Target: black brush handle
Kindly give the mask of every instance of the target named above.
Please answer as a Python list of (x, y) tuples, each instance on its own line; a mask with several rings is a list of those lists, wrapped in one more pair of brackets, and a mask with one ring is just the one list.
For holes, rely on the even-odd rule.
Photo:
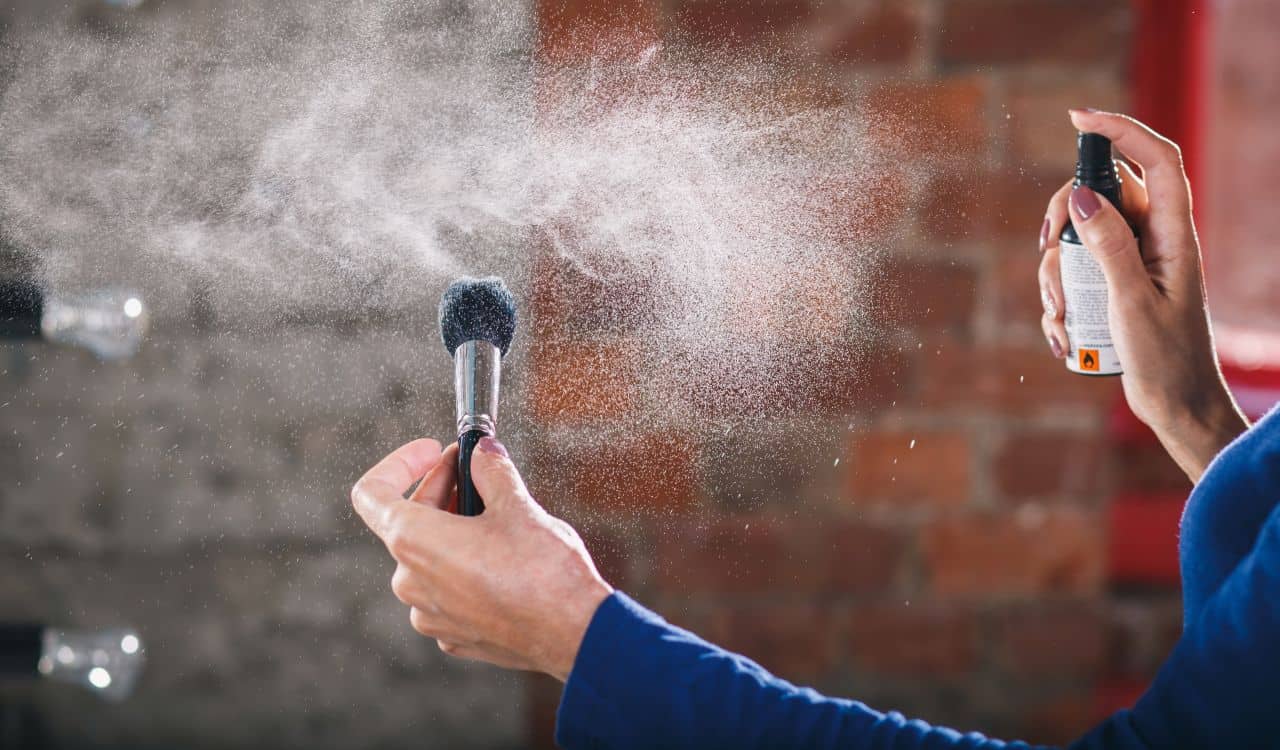
[(489, 435), (485, 431), (477, 429), (471, 429), (459, 435), (458, 468), (458, 514), (464, 516), (478, 516), (484, 511), (484, 504), (472, 480), (471, 473), (471, 457), (479, 440)]

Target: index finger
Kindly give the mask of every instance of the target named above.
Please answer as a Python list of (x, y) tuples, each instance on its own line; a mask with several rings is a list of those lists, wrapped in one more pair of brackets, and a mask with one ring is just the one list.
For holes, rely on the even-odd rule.
[(402, 446), (385, 457), (363, 475), (353, 486), (351, 496), (354, 508), (371, 530), (384, 540), (391, 528), (394, 516), (404, 503), (404, 492), (441, 460), (441, 448), (439, 442), (429, 439), (418, 439)]
[(1050, 224), (1047, 234), (1044, 250), (1048, 250), (1057, 246), (1059, 242), (1059, 236), (1069, 219), (1067, 203), (1074, 182), (1069, 180), (1055, 192), (1051, 198), (1046, 211), (1046, 217)]
[(1133, 118), (1119, 114), (1071, 110), (1070, 114), (1073, 125), (1082, 131), (1097, 133), (1110, 139), (1113, 145), (1142, 168), (1153, 215), (1164, 214), (1172, 218), (1189, 219), (1191, 199), (1180, 150), (1178, 146)]

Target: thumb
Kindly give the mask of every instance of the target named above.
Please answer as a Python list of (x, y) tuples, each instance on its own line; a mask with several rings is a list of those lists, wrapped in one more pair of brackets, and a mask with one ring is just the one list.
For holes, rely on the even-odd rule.
[(499, 506), (516, 502), (528, 496), (526, 487), (518, 471), (502, 443), (495, 438), (485, 437), (478, 442), (471, 458), (471, 477), (482, 499), (488, 506)]
[(1079, 186), (1072, 191), (1069, 201), (1072, 223), (1083, 243), (1100, 265), (1107, 282), (1109, 292), (1112, 296), (1136, 292), (1152, 286), (1132, 230), (1115, 206), (1087, 187)]

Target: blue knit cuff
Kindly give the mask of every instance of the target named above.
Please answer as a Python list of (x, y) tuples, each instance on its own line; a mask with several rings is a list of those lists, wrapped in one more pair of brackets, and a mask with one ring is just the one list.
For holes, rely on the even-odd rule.
[(616, 695), (616, 686), (638, 672), (646, 659), (652, 658), (652, 649), (643, 647), (644, 642), (651, 640), (656, 628), (668, 628), (664, 620), (618, 590), (601, 603), (589, 624), (564, 690), (557, 714), (556, 743), (567, 750), (595, 750), (609, 745), (608, 728), (620, 726), (618, 709), (609, 696)]

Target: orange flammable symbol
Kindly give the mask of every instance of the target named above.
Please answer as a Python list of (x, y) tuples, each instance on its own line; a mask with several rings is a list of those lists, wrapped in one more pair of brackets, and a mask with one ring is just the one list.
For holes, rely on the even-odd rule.
[(1080, 369), (1084, 371), (1097, 371), (1099, 368), (1099, 359), (1097, 350), (1085, 349), (1080, 349), (1078, 354)]

